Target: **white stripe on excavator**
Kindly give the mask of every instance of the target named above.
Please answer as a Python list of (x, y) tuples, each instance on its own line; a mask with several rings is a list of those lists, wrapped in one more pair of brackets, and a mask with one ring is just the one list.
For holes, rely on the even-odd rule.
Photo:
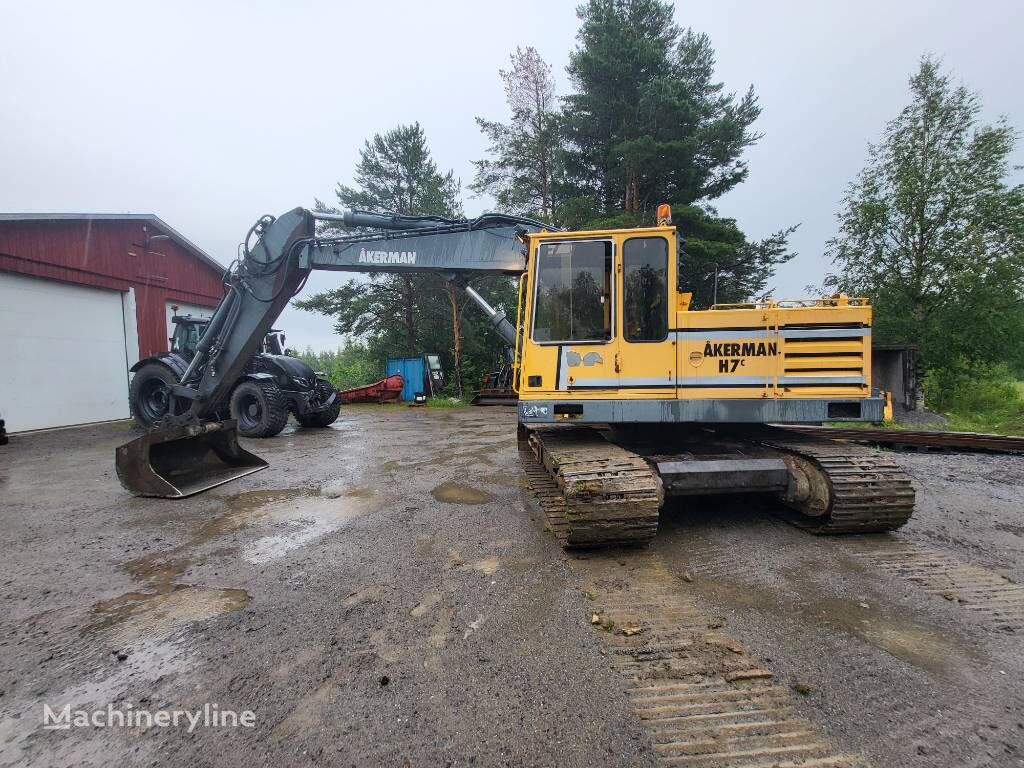
[(664, 377), (635, 377), (629, 378), (624, 377), (620, 378), (575, 378), (572, 387), (612, 387), (627, 388), (632, 386), (639, 387), (662, 386), (669, 388), (673, 388), (678, 384), (676, 379)]
[(834, 338), (867, 337), (871, 336), (871, 328), (852, 329), (800, 329), (784, 330), (779, 333), (784, 338), (800, 339), (805, 338)]
[[(737, 376), (724, 375), (720, 376), (679, 377), (673, 381), (663, 377), (601, 378), (576, 378), (572, 387), (602, 387), (617, 388), (662, 386), (667, 387), (707, 386), (714, 384), (733, 385), (770, 386), (774, 381), (774, 377), (756, 376)], [(865, 376), (782, 376), (778, 378), (779, 385), (802, 384), (865, 384)], [(565, 387), (560, 382), (560, 389)]]
[(798, 384), (803, 383), (826, 384), (862, 384), (866, 383), (864, 376), (783, 376), (778, 378), (780, 384)]
[(718, 331), (714, 332), (706, 331), (675, 331), (677, 339), (719, 340), (730, 339), (762, 339), (775, 338), (775, 334), (771, 334), (766, 330), (753, 330), (727, 331)]
[(795, 329), (787, 330), (783, 329), (778, 332), (760, 329), (719, 331), (675, 331), (677, 340), (722, 340), (743, 339), (747, 340), (756, 339), (774, 339), (778, 338), (793, 339), (815, 338), (817, 339), (863, 337), (871, 337), (871, 329), (867, 328), (837, 329)]

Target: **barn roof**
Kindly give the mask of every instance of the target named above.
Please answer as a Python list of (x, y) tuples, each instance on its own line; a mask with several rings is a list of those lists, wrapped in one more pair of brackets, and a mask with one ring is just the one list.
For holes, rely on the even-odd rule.
[(44, 221), (59, 220), (136, 221), (149, 224), (168, 236), (184, 249), (219, 273), (224, 272), (225, 266), (216, 260), (154, 214), (136, 213), (0, 213), (0, 221)]

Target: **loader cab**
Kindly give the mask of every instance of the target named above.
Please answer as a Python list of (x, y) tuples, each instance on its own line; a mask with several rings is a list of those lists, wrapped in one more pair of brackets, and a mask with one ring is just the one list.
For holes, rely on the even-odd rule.
[(278, 329), (271, 329), (264, 338), (261, 351), (267, 354), (278, 355), (287, 355), (286, 341), (286, 337), (284, 332)]
[(677, 362), (671, 328), (677, 295), (676, 230), (671, 225), (646, 228), (582, 232), (538, 233), (529, 237), (529, 261), (520, 310), (524, 331), (516, 356), (520, 363), (519, 390), (522, 398), (569, 392), (576, 399), (645, 398), (674, 397)]
[(198, 343), (209, 322), (206, 318), (196, 318), (189, 315), (180, 316), (176, 315), (171, 320), (174, 325), (174, 332), (170, 340), (171, 344), (170, 351), (179, 355), (190, 362), (195, 355)]

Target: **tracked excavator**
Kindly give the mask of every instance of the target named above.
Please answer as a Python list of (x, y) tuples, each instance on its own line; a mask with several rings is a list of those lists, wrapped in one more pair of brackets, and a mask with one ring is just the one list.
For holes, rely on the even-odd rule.
[[(529, 219), (492, 214), (469, 220), (402, 216), (352, 210), (329, 214), (297, 208), (276, 218), (265, 215), (250, 230), (227, 277), (228, 290), (198, 344), (195, 356), (170, 395), (169, 413), (149, 433), (116, 449), (116, 467), (123, 486), (140, 495), (181, 498), (265, 468), (266, 462), (241, 447), (233, 421), (217, 421), (215, 407), (313, 269), (371, 272), (433, 271), (461, 286), (487, 315), (493, 328), (513, 349), (513, 379), (518, 395), (519, 445), (525, 472), (561, 544), (567, 548), (642, 543), (654, 536), (666, 497), (761, 492), (779, 497), (796, 523), (815, 533), (887, 531), (903, 525), (911, 516), (915, 496), (910, 482), (895, 464), (873, 450), (789, 432), (776, 424), (882, 420), (883, 399), (870, 394), (871, 310), (869, 300), (844, 296), (787, 302), (770, 300), (693, 310), (682, 286), (681, 243), (667, 206), (659, 206), (656, 227), (566, 232)], [(518, 277), (519, 299), (515, 322), (487, 303), (468, 283), (481, 274)], [(343, 235), (318, 235), (317, 222), (328, 222)]]

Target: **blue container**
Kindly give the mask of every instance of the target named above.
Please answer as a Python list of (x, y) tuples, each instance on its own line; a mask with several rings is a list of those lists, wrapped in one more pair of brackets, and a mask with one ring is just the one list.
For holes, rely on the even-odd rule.
[(386, 376), (401, 374), (404, 381), (401, 398), (405, 401), (413, 401), (416, 392), (425, 392), (425, 363), (422, 357), (416, 358), (389, 358), (386, 362)]

